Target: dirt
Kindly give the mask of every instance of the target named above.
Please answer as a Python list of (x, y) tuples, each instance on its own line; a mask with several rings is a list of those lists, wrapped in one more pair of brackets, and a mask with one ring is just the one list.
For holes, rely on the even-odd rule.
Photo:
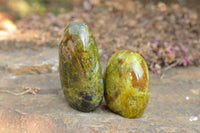
[[(135, 132), (200, 132), (200, 71), (199, 62), (200, 40), (199, 17), (197, 13), (186, 8), (182, 8), (178, 5), (155, 5), (149, 4), (144, 7), (138, 2), (121, 3), (108, 1), (101, 4), (91, 5), (91, 8), (74, 8), (73, 11), (55, 16), (49, 12), (44, 19), (37, 15), (31, 16), (24, 18), (17, 23), (17, 30), (14, 32), (0, 31), (0, 116), (0, 132), (19, 132), (23, 131), (38, 132), (54, 132), (58, 131), (63, 132)], [(104, 101), (98, 109), (90, 113), (82, 113), (71, 108), (66, 101), (63, 95), (60, 84), (58, 72), (58, 48), (59, 40), (65, 25), (74, 20), (81, 20), (87, 23), (94, 35), (99, 49), (103, 71), (110, 56), (115, 52), (124, 49), (132, 50), (141, 53), (147, 62), (150, 69), (150, 97), (147, 109), (141, 118), (133, 119), (124, 118), (108, 110)], [(39, 88), (35, 95), (32, 93), (24, 93), (29, 88)]]
[(29, 16), (20, 20), (17, 24), (18, 31), (10, 33), (2, 33), (0, 40), (0, 49), (6, 51), (10, 51), (13, 49), (24, 49), (28, 48), (36, 50), (40, 49), (42, 47), (55, 47), (59, 44), (59, 40), (62, 34), (64, 28), (70, 21), (80, 20), (85, 22), (91, 29), (95, 37), (102, 60), (106, 62), (113, 53), (124, 49), (132, 50), (141, 54), (145, 59), (151, 71), (159, 74), (161, 68), (176, 64), (176, 66), (180, 66), (199, 65), (200, 63), (200, 22), (198, 13), (194, 11), (176, 4), (167, 5), (163, 3), (159, 3), (156, 5), (152, 4), (148, 4), (144, 6), (138, 2), (134, 2), (130, 0), (123, 1), (106, 1), (95, 5), (91, 2), (82, 7), (75, 8), (70, 12), (61, 14), (56, 16), (51, 13), (47, 13), (45, 17), (41, 17), (38, 15)]

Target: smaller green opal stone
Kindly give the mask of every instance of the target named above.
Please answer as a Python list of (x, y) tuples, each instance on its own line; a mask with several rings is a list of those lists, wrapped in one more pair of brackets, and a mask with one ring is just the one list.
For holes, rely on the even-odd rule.
[(110, 110), (125, 117), (129, 118), (133, 118), (140, 117), (144, 112), (146, 108), (148, 103), (149, 93), (149, 74), (147, 65), (145, 61), (142, 56), (141, 56), (137, 53), (130, 51), (129, 51), (123, 50), (125, 51), (120, 51), (114, 54), (110, 59), (107, 65), (105, 74), (104, 83), (105, 93), (104, 91), (106, 103)]

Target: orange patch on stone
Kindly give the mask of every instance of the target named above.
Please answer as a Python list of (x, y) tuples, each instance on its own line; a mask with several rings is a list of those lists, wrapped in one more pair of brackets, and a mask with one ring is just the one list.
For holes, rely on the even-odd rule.
[(139, 89), (139, 91), (144, 91), (145, 87), (146, 89), (147, 75), (145, 65), (143, 60), (141, 63), (141, 66), (144, 73), (143, 74), (141, 78), (139, 79), (137, 79), (137, 78), (134, 71), (131, 72), (132, 78), (132, 86), (134, 87), (138, 87)]
[(124, 61), (120, 59), (118, 60), (119, 64), (123, 64), (124, 62)]

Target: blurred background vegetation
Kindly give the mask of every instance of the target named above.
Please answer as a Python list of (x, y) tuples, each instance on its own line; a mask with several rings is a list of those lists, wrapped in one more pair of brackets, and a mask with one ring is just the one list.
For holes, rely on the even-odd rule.
[[(84, 4), (82, 4), (84, 0), (0, 0), (0, 11), (8, 13), (12, 18), (13, 20), (17, 20), (25, 16), (35, 14), (43, 15), (47, 12), (50, 12), (56, 15), (57, 15), (64, 12), (70, 11), (73, 7), (81, 6)], [(156, 4), (157, 2), (161, 1), (167, 4), (176, 3), (178, 3), (182, 5), (182, 6), (186, 6), (190, 8), (190, 9), (194, 9), (200, 12), (200, 0), (138, 0), (144, 4), (152, 2)], [(89, 1), (101, 1), (99, 0), (86, 0)], [(119, 0), (111, 0), (114, 1), (121, 1)], [(124, 0), (120, 0), (122, 1)]]
[(6, 12), (12, 16), (14, 20), (15, 19), (19, 19), (27, 15), (36, 14), (42, 15), (46, 13), (47, 12), (51, 12), (57, 15), (60, 13), (68, 11), (71, 9), (72, 9), (73, 5), (76, 5), (80, 3), (80, 0), (76, 0), (72, 2), (71, 2), (68, 0), (31, 0), (0, 0), (0, 11), (5, 12)]
[(31, 47), (33, 46), (28, 44), (35, 44), (38, 46), (48, 46), (52, 47), (57, 46), (55, 40), (59, 40), (63, 29), (69, 22), (76, 20), (81, 20), (88, 24), (93, 30), (95, 37), (98, 42), (102, 58), (106, 61), (115, 52), (124, 49), (130, 49), (142, 54), (146, 59), (150, 69), (155, 73), (160, 73), (161, 68), (166, 67), (177, 66), (200, 65), (200, 28), (200, 0), (0, 0), (0, 41), (3, 40), (0, 48), (5, 49), (12, 49), (8, 46), (17, 47)]

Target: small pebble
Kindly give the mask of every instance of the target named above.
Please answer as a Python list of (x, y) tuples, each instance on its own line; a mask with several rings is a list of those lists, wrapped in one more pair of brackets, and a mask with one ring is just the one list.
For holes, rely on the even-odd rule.
[(188, 100), (190, 99), (187, 95), (185, 99)]
[(197, 121), (198, 119), (198, 117), (196, 116), (190, 116), (189, 120), (192, 121)]
[(18, 77), (14, 75), (10, 75), (9, 78), (12, 79), (16, 79)]
[(58, 67), (56, 66), (52, 66), (51, 68), (52, 72), (54, 72), (58, 71)]

